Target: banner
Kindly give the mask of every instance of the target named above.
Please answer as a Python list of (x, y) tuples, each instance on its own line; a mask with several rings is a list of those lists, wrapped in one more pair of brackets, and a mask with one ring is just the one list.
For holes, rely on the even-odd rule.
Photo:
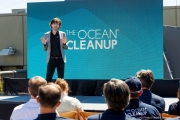
[[(130, 76), (134, 76), (136, 72), (142, 69), (148, 69), (152, 70), (156, 79), (163, 79), (163, 0), (86, 0), (78, 0), (76, 1), (46, 2), (36, 3), (27, 3), (27, 16), (28, 40), (27, 44), (28, 48), (28, 76), (29, 78), (33, 76), (38, 75), (45, 77), (47, 68), (46, 57), (46, 51), (43, 51), (43, 46), (40, 37), (44, 35), (44, 33), (51, 30), (49, 24), (53, 17), (59, 17), (62, 21), (62, 26), (60, 30), (66, 33), (68, 40), (68, 50), (65, 50), (67, 61), (65, 64), (65, 79), (82, 79), (101, 80), (114, 78), (125, 79)], [(55, 71), (53, 79), (57, 79), (57, 74)]]

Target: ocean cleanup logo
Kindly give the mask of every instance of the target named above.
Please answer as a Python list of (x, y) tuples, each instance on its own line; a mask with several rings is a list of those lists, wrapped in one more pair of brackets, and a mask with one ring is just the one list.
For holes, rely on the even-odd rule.
[(90, 49), (94, 50), (101, 49), (114, 49), (115, 47), (118, 43), (118, 41), (117, 41), (119, 29), (113, 29), (115, 30), (110, 29), (106, 30), (108, 29), (92, 29), (88, 30), (78, 30), (80, 31), (72, 30), (66, 30), (66, 32), (67, 36), (71, 36), (72, 39), (74, 37), (79, 39), (74, 40), (68, 40), (68, 49), (71, 50), (86, 50)]

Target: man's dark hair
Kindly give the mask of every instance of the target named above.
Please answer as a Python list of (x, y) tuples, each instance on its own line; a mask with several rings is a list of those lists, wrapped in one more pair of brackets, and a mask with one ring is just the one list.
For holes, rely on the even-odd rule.
[(108, 104), (110, 108), (116, 111), (122, 110), (124, 108), (128, 105), (130, 92), (128, 85), (123, 81), (121, 80), (115, 80), (113, 79), (108, 82), (104, 84), (103, 93)]
[(53, 18), (49, 24), (51, 28), (52, 23), (53, 24), (54, 23), (58, 23), (59, 24), (59, 28), (60, 27), (62, 23), (60, 19), (56, 17), (57, 18)]
[(57, 104), (61, 97), (61, 90), (60, 88), (57, 84), (51, 83), (46, 84), (48, 85), (42, 86), (39, 88), (39, 93), (38, 93), (40, 105), (43, 107), (52, 108)]

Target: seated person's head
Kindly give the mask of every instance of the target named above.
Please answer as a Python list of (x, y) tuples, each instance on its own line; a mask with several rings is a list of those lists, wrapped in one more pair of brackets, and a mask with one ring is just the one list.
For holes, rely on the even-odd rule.
[(29, 93), (32, 97), (36, 98), (36, 97), (38, 94), (38, 90), (41, 85), (43, 85), (47, 84), (47, 81), (43, 78), (39, 76), (36, 76), (32, 78), (28, 81), (28, 89)]
[(140, 81), (137, 77), (131, 76), (132, 77), (128, 77), (125, 81), (125, 82), (129, 87), (131, 94), (131, 99), (138, 99), (140, 95), (141, 97), (142, 93), (142, 85)]
[(142, 84), (142, 87), (148, 89), (150, 89), (154, 82), (154, 78), (153, 74), (151, 70), (141, 70), (136, 73), (136, 77), (139, 78)]
[(112, 78), (109, 82), (105, 83), (103, 89), (103, 93), (105, 97), (106, 103), (107, 101), (108, 108), (115, 110), (115, 111), (124, 110), (124, 108), (128, 105), (130, 92), (129, 88), (125, 82), (121, 80), (113, 79)]
[(45, 108), (50, 108), (55, 110), (57, 106), (58, 107), (60, 104), (61, 90), (60, 88), (57, 84), (51, 83), (47, 83), (49, 84), (40, 87), (39, 90), (37, 100), (40, 104), (41, 109), (42, 107)]
[(69, 87), (67, 82), (63, 79), (62, 78), (58, 78), (55, 83), (60, 86), (60, 89), (61, 87), (62, 91), (67, 92), (69, 91)]

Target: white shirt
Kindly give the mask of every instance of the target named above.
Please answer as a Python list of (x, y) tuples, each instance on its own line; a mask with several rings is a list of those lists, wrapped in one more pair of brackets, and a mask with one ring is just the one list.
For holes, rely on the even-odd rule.
[[(16, 106), (13, 111), (11, 115), (10, 120), (32, 120), (37, 118), (38, 114), (40, 114), (40, 106), (38, 102), (37, 103), (36, 99), (30, 99), (27, 103)], [(56, 109), (57, 118), (58, 116), (59, 118), (59, 115)]]
[(38, 114), (40, 114), (40, 108), (39, 103), (35, 100), (37, 99), (30, 99), (27, 103), (16, 106), (13, 111), (11, 115), (10, 120), (32, 120), (36, 118), (37, 118)]
[(74, 111), (78, 111), (78, 109), (82, 107), (82, 105), (78, 99), (71, 97), (67, 96), (65, 92), (61, 94), (61, 100), (60, 98), (61, 103), (60, 106), (59, 106), (55, 109), (59, 112), (63, 112)]

